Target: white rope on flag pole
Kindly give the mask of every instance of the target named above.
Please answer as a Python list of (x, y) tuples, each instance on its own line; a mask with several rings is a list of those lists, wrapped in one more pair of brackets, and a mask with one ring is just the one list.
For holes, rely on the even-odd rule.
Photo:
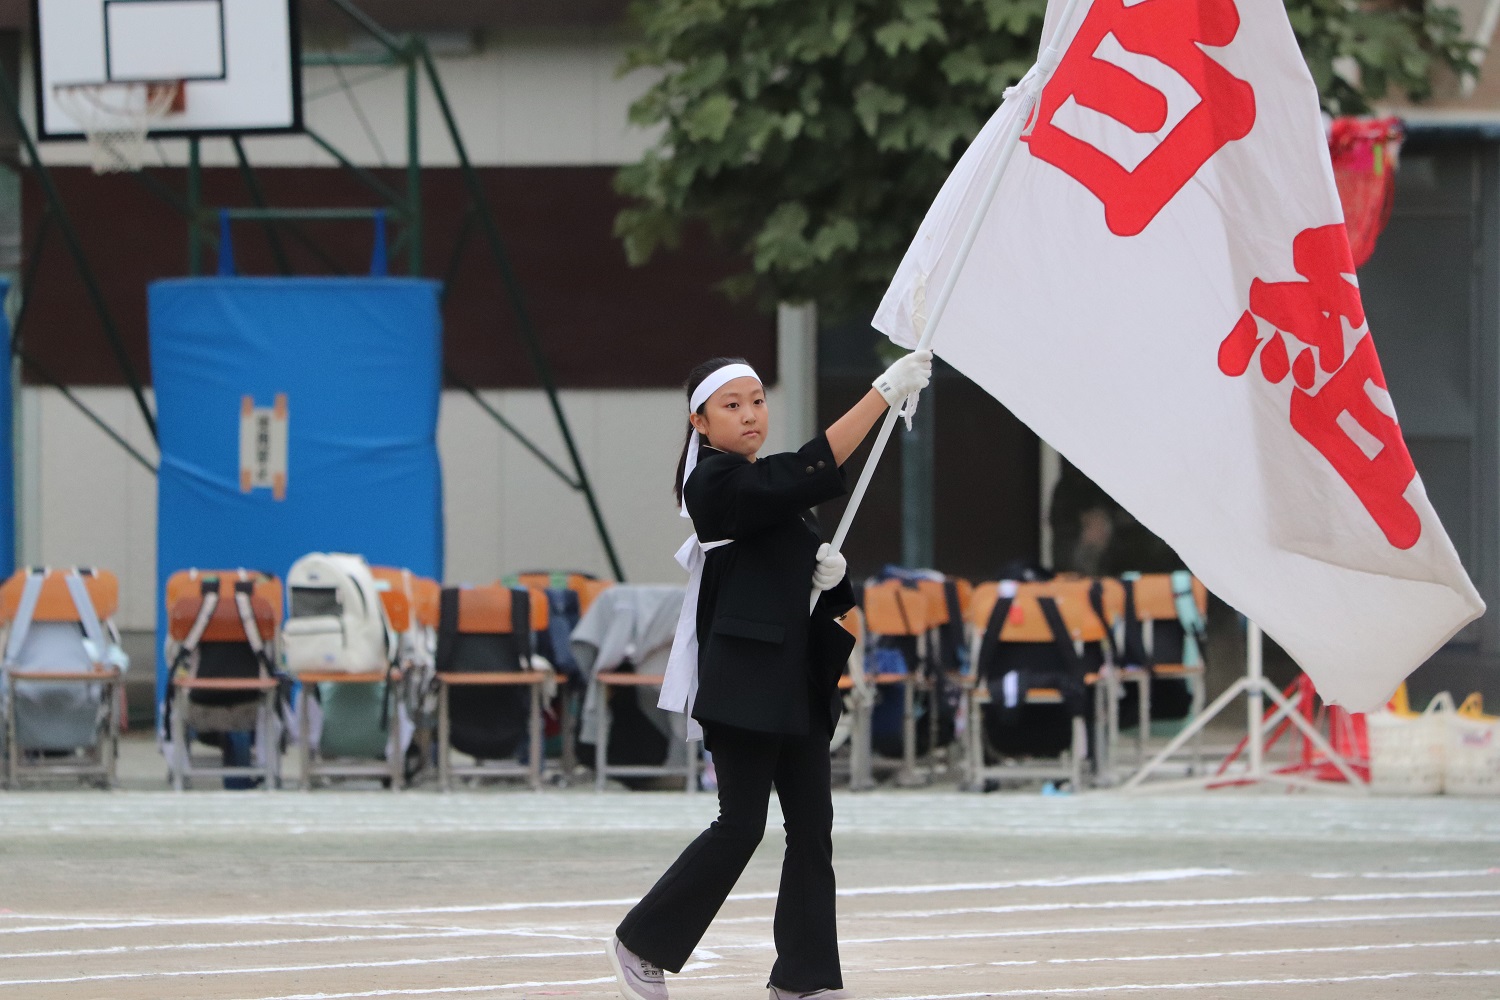
[[(1054, 32), (1054, 39), (1040, 55), (1038, 61), (1016, 86), (1017, 95), (1026, 104), (1008, 125), (1000, 140), (1001, 153), (980, 202), (960, 244), (951, 267), (917, 345), (917, 350), (929, 349), (947, 305), (1010, 161), (1019, 145), (1021, 134), (1035, 107), (1042, 90), (1061, 60), (1063, 51), (1058, 44), (1070, 27), (1081, 0), (1067, 0)], [(899, 407), (890, 407), (831, 543), (831, 552), (840, 552), (900, 414)], [(816, 605), (820, 591), (814, 589), (810, 601), (809, 614)]]

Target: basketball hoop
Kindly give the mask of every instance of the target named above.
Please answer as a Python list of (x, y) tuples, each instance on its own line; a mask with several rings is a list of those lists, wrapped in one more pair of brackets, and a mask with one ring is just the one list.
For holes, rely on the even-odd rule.
[(59, 84), (54, 87), (54, 94), (60, 107), (84, 133), (91, 151), (93, 169), (96, 174), (139, 171), (144, 164), (148, 135), (154, 127), (168, 116), (185, 110), (185, 94), (182, 80), (116, 83), (112, 82)]
[(1335, 179), (1343, 209), (1354, 266), (1362, 266), (1373, 253), (1378, 237), (1388, 222), (1393, 204), (1395, 176), (1404, 130), (1401, 121), (1394, 117), (1375, 119), (1346, 117), (1334, 120), (1329, 131), (1329, 143)]

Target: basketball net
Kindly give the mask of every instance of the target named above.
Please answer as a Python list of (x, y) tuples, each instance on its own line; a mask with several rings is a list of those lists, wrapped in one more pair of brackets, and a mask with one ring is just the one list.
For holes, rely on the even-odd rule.
[(54, 87), (54, 94), (60, 107), (82, 130), (90, 149), (93, 170), (97, 174), (140, 171), (144, 163), (150, 131), (169, 115), (184, 110), (184, 94), (182, 81), (154, 81), (150, 82), (65, 84)]
[(1329, 133), (1329, 144), (1335, 179), (1343, 210), (1348, 237), (1355, 267), (1362, 266), (1373, 253), (1378, 237), (1388, 222), (1393, 204), (1395, 176), (1404, 130), (1401, 121), (1394, 117), (1376, 119), (1344, 117), (1333, 120)]

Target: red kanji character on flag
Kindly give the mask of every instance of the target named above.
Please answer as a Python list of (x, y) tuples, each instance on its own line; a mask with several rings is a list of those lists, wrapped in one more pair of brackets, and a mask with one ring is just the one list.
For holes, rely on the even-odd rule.
[[(1096, 0), (1040, 99), (1034, 131), (1026, 138), (1034, 154), (1084, 184), (1104, 205), (1107, 226), (1118, 236), (1137, 236), (1219, 149), (1249, 133), (1256, 119), (1255, 98), (1251, 86), (1208, 57), (1200, 46), (1223, 47), (1233, 40), (1241, 24), (1234, 0), (1146, 0), (1127, 7), (1125, 0)], [(1161, 92), (1120, 67), (1095, 56), (1101, 41), (1111, 34), (1126, 51), (1154, 58), (1180, 74), (1199, 96), (1199, 102), (1133, 170), (1127, 170), (1114, 157), (1053, 125), (1052, 118), (1068, 99), (1114, 119), (1138, 133), (1157, 133), (1167, 125), (1168, 102)]]
[[(1417, 474), (1394, 416), (1385, 412), (1370, 394), (1371, 386), (1383, 394), (1387, 387), (1371, 337), (1367, 331), (1345, 359), (1344, 322), (1357, 331), (1366, 321), (1357, 288), (1346, 276), (1355, 273), (1343, 224), (1303, 231), (1293, 242), (1293, 264), (1306, 281), (1251, 283), (1250, 306), (1219, 347), (1218, 366), (1227, 376), (1243, 376), (1260, 348), (1260, 369), (1267, 381), (1278, 385), (1291, 373), (1296, 384), (1291, 392), (1290, 421), (1294, 429), (1322, 454), (1354, 492), (1393, 546), (1409, 550), (1421, 536), (1420, 516), (1403, 495)], [(1309, 345), (1290, 359), (1283, 332)], [(1262, 339), (1255, 317), (1260, 316), (1279, 331)], [(1314, 392), (1318, 367), (1332, 375)]]

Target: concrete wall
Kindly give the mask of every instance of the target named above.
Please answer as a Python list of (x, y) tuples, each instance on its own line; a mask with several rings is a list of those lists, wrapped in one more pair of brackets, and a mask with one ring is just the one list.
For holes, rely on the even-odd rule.
[[(123, 582), (119, 626), (149, 632), (155, 625), (156, 480), (55, 389), (28, 387), (21, 393), (19, 434), (22, 458), (19, 471), (21, 559), (26, 564), (95, 565), (115, 570)], [(609, 566), (581, 495), (561, 482), (462, 392), (444, 392), (438, 436), (444, 473), (447, 577), (452, 582), (487, 582), (524, 569), (579, 569), (609, 577)], [(565, 391), (561, 398), (625, 571), (633, 582), (676, 582), (683, 576), (671, 558), (690, 528), (674, 510), (669, 492), (685, 420), (680, 392), (664, 390)], [(486, 391), (487, 400), (567, 469), (566, 454), (544, 394), (538, 391)], [(156, 455), (128, 389), (79, 387), (74, 394), (148, 456)], [(772, 448), (795, 447), (805, 429), (790, 415), (786, 392), (771, 391)]]

